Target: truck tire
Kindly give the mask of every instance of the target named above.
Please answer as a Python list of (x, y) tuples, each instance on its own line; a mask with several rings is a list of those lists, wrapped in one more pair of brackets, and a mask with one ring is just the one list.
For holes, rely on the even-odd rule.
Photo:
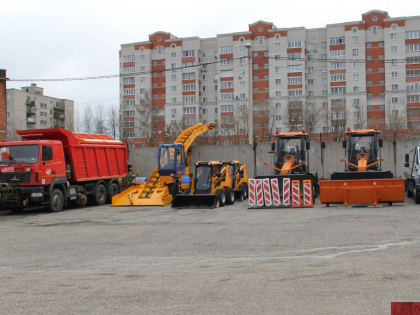
[(64, 203), (64, 199), (63, 194), (61, 190), (57, 188), (54, 188), (50, 196), (49, 204), (48, 208), (50, 212), (58, 212), (63, 210)]
[(235, 196), (234, 192), (231, 188), (227, 188), (225, 192), (226, 196), (226, 203), (227, 205), (231, 205), (234, 204), (235, 200)]
[(102, 183), (100, 183), (96, 185), (95, 194), (95, 201), (97, 205), (104, 205), (107, 199), (107, 190), (104, 184)]
[(223, 207), (225, 205), (226, 201), (226, 197), (225, 193), (223, 189), (219, 189), (216, 193), (217, 198), (220, 204), (220, 207)]
[(120, 193), (120, 189), (119, 185), (115, 182), (112, 182), (109, 186), (108, 194), (108, 198), (107, 198), (109, 203), (113, 202), (112, 201), (112, 197)]

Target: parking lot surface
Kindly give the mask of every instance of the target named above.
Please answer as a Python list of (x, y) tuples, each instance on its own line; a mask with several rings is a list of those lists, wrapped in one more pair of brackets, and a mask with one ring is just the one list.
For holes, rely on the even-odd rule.
[(318, 205), (307, 209), (247, 209), (246, 202), (215, 209), (188, 209), (178, 210), (167, 207), (113, 207), (107, 206), (72, 209), (57, 213), (46, 213), (41, 210), (32, 210), (19, 215), (0, 213), (0, 314), (78, 314), (82, 313), (119, 314), (152, 313), (156, 314), (215, 313), (242, 314), (246, 313), (299, 314), (390, 314), (390, 301), (420, 301), (420, 207), (409, 200), (405, 204), (380, 207), (326, 207)]

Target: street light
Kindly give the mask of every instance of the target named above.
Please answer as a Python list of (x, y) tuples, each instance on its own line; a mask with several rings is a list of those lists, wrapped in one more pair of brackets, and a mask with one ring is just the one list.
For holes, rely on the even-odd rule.
[(248, 95), (249, 104), (248, 109), (248, 128), (249, 140), (249, 144), (253, 143), (253, 106), (252, 85), (252, 56), (251, 54), (252, 44), (248, 42), (248, 43), (244, 44), (248, 51), (248, 76), (249, 80), (248, 84), (249, 88)]

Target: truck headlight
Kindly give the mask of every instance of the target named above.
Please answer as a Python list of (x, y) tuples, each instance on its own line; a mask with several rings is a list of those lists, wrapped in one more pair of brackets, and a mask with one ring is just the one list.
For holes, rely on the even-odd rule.
[(31, 194), (31, 198), (34, 198), (43, 197), (43, 193), (41, 192), (34, 192), (32, 193)]

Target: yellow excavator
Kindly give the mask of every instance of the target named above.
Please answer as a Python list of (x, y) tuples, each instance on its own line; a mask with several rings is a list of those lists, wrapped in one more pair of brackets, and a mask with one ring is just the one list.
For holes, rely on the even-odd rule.
[(162, 206), (170, 204), (174, 196), (189, 188), (189, 178), (191, 158), (191, 146), (196, 138), (207, 131), (216, 127), (215, 123), (199, 123), (184, 130), (177, 138), (173, 144), (161, 144), (158, 148), (158, 164), (152, 173), (146, 180), (136, 183), (117, 195), (113, 196), (112, 203), (113, 206)]
[(230, 175), (230, 170), (228, 165), (220, 161), (198, 161), (195, 166), (195, 175), (192, 181), (190, 192), (185, 194), (177, 194), (174, 198), (172, 205), (175, 208), (185, 208), (189, 207), (200, 208), (217, 208), (225, 205), (233, 204), (235, 201), (235, 196), (232, 179)]

